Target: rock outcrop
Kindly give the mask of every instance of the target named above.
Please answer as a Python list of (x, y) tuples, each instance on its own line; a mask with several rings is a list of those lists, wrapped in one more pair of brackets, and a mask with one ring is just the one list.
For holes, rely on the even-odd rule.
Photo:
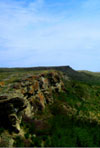
[(53, 102), (53, 92), (59, 92), (64, 90), (64, 85), (61, 79), (62, 79), (62, 75), (60, 72), (52, 71), (50, 72), (45, 72), (41, 74), (36, 75), (28, 76), (11, 84), (10, 83), (8, 94), (5, 89), (5, 93), (0, 95), (0, 124), (8, 128), (9, 126), (11, 130), (16, 132), (17, 134), (20, 130), (20, 125), (22, 118), (22, 116), (26, 116), (32, 118), (33, 118), (35, 113), (38, 111), (42, 111), (48, 103), (49, 104)]

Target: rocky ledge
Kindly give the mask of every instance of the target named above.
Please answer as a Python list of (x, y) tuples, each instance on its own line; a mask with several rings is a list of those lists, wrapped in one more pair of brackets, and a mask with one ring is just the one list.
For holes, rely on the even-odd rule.
[(0, 125), (10, 129), (15, 132), (18, 133), (20, 132), (20, 124), (23, 117), (26, 116), (32, 118), (33, 118), (36, 112), (38, 111), (42, 111), (45, 107), (47, 105), (51, 103), (53, 103), (53, 92), (59, 92), (64, 90), (64, 85), (62, 81), (62, 77), (63, 77), (61, 73), (56, 71), (52, 71), (50, 72), (46, 72), (36, 75), (27, 76), (27, 77), (14, 82), (6, 87), (7, 87), (8, 91), (6, 93), (6, 88), (3, 94), (0, 94)]

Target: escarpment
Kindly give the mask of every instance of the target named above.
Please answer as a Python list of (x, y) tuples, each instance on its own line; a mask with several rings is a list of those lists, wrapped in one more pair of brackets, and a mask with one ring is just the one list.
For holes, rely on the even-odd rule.
[(26, 116), (32, 118), (33, 118), (36, 112), (38, 111), (42, 111), (45, 107), (47, 105), (51, 103), (53, 103), (53, 92), (59, 92), (64, 90), (64, 85), (62, 81), (62, 74), (59, 72), (54, 71), (50, 72), (42, 73), (37, 75), (25, 76), (27, 77), (14, 82), (6, 87), (8, 87), (8, 91), (6, 93), (6, 88), (3, 94), (0, 94), (0, 125), (5, 127), (9, 129), (9, 128), (13, 131), (17, 133), (20, 131), (20, 124), (23, 117)]

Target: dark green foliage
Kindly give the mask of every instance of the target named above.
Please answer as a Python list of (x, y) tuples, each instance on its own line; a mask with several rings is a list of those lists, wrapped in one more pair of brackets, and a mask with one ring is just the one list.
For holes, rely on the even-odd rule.
[[(33, 147), (88, 147), (100, 147), (100, 74), (88, 72), (79, 72), (75, 71), (69, 67), (64, 66), (62, 67), (41, 68), (17, 69), (0, 69), (1, 73), (0, 76), (0, 80), (4, 80), (8, 75), (11, 78), (5, 83), (8, 83), (18, 81), (19, 78), (25, 76), (27, 71), (28, 75), (29, 73), (33, 74), (36, 70), (40, 73), (40, 69), (44, 70), (55, 69), (64, 72), (64, 77), (69, 79), (67, 81), (63, 78), (65, 86), (65, 92), (55, 93), (53, 95), (54, 103), (50, 105), (47, 105), (47, 107), (43, 112), (41, 111), (36, 114), (34, 118), (35, 118), (42, 122), (40, 128), (35, 122), (35, 120), (30, 119), (26, 117), (24, 117), (24, 119), (21, 124), (21, 128), (23, 128), (25, 132), (24, 138), (22, 138), (18, 136), (16, 137), (14, 146), (19, 147), (23, 147), (27, 146), (27, 141), (25, 140), (29, 140), (28, 146)], [(0, 129), (0, 135), (3, 131), (3, 129)], [(2, 91), (5, 88), (1, 88)], [(46, 123), (44, 121), (45, 119)]]
[(28, 139), (30, 134), (29, 132), (28, 132), (24, 135), (26, 139)]
[(4, 131), (5, 129), (1, 127), (0, 130), (0, 136)]
[[(52, 120), (51, 124), (52, 126), (50, 134), (46, 137), (45, 136), (44, 142), (44, 146), (51, 147), (89, 147), (100, 146), (100, 127), (98, 126), (90, 127), (92, 126), (87, 124), (85, 125), (81, 123), (82, 122), (78, 123), (66, 116), (62, 116), (56, 115)], [(41, 146), (41, 144), (43, 140), (43, 136), (38, 136), (34, 139), (33, 140), (34, 142), (33, 146)]]
[[(66, 92), (64, 92), (57, 94), (55, 93), (53, 96), (55, 101), (50, 107), (49, 105), (50, 112), (53, 116), (49, 119), (48, 118), (48, 122), (50, 125), (48, 131), (48, 133), (44, 139), (45, 131), (45, 130), (42, 131), (42, 135), (40, 134), (41, 135), (38, 134), (33, 141), (35, 141), (32, 146), (41, 146), (43, 142), (43, 146), (52, 147), (99, 147), (100, 145), (100, 126), (98, 125), (99, 119), (99, 117), (97, 117), (97, 113), (99, 113), (100, 104), (99, 91), (100, 87), (92, 86), (89, 85), (84, 83), (72, 81), (70, 81), (70, 83), (65, 82), (66, 84)], [(88, 114), (91, 112), (93, 113), (93, 117)], [(65, 107), (64, 109), (63, 106), (67, 106), (67, 111)], [(82, 115), (81, 117), (80, 113), (81, 111)], [(73, 110), (74, 108), (76, 112)], [(96, 118), (94, 119), (94, 115)], [(98, 94), (98, 95), (95, 94), (99, 93)]]
[[(100, 145), (100, 126), (98, 125), (99, 119), (99, 117), (97, 117), (97, 113), (100, 113), (99, 109), (100, 107), (100, 102), (99, 91), (100, 87), (95, 86), (91, 86), (82, 82), (70, 81), (71, 82), (65, 81), (66, 91), (67, 92), (55, 93), (53, 94), (54, 102), (53, 104), (49, 105), (47, 109), (40, 113), (36, 115), (40, 120), (44, 117), (48, 119), (46, 119), (48, 126), (45, 126), (45, 129), (39, 129), (35, 126), (34, 121), (27, 120), (24, 122), (22, 122), (22, 125), (26, 131), (25, 138), (28, 139), (31, 133), (32, 137), (31, 135), (31, 141), (30, 146), (35, 147), (86, 147), (99, 147)], [(90, 111), (94, 116), (90, 118)], [(16, 140), (19, 141), (19, 139)]]
[(24, 147), (24, 140), (19, 136), (18, 135), (15, 139), (15, 141), (14, 145), (17, 147)]
[(25, 137), (28, 138), (29, 138), (29, 134), (34, 134), (35, 129), (34, 128), (34, 123), (31, 123), (27, 121), (27, 122), (22, 121), (21, 125), (24, 129), (26, 132)]

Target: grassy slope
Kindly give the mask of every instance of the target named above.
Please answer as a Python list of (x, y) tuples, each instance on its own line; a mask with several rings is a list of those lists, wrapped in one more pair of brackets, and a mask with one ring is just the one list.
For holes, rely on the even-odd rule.
[(59, 66), (57, 67), (38, 67), (22, 68), (0, 68), (0, 78), (1, 80), (1, 76), (5, 77), (5, 75), (11, 75), (13, 73), (23, 73), (34, 72), (38, 71), (39, 72), (46, 70), (56, 70), (61, 71), (71, 79), (78, 81), (84, 82), (87, 83), (96, 84), (100, 84), (100, 73), (97, 72), (97, 73), (86, 71), (76, 71), (70, 67), (68, 66)]
[[(65, 84), (66, 84), (67, 93), (54, 94), (55, 101), (53, 105), (49, 107), (50, 115), (52, 112), (52, 117), (50, 118), (51, 122), (49, 120), (48, 123), (50, 123), (50, 129), (48, 129), (48, 133), (47, 136), (44, 141), (44, 146), (64, 146), (73, 147), (77, 146), (87, 147), (100, 146), (100, 109), (99, 111), (100, 105), (100, 86), (98, 87), (94, 86), (90, 86), (87, 84), (79, 82), (80, 83), (76, 82), (72, 81), (73, 82), (67, 82), (66, 80)], [(37, 139), (39, 138), (41, 139), (39, 144), (41, 145), (44, 135), (46, 134), (44, 130), (41, 137), (41, 135), (37, 135)]]
[[(46, 108), (41, 114), (41, 112), (37, 113), (36, 117), (40, 122), (41, 120), (41, 125), (36, 124), (28, 122), (23, 121), (22, 123), (22, 127), (26, 131), (25, 138), (25, 139), (18, 137), (17, 136), (15, 146), (54, 146), (73, 147), (77, 146), (87, 147), (100, 146), (100, 78), (99, 74), (88, 72), (83, 72), (85, 71), (79, 72), (75, 71), (69, 67), (57, 67), (54, 69), (58, 70), (63, 71), (66, 79), (66, 73), (70, 80), (64, 80), (66, 91), (58, 94), (54, 94), (54, 103)], [(32, 67), (32, 69), (0, 69), (1, 73), (0, 74), (0, 78), (2, 81), (7, 78), (9, 77), (8, 82), (9, 83), (13, 81), (17, 78), (22, 77), (27, 74), (40, 73), (41, 68), (34, 69), (34, 71)], [(46, 70), (53, 69), (55, 68), (42, 68), (42, 70)], [(29, 145), (26, 144), (28, 143)]]
[[(26, 137), (30, 138), (30, 132), (32, 136), (34, 134), (35, 134), (35, 138), (34, 136), (31, 137), (31, 141), (29, 146), (46, 146), (51, 147), (49, 146), (58, 147), (68, 147), (95, 147), (100, 146), (100, 109), (99, 111), (100, 105), (100, 86), (89, 85), (82, 82), (71, 81), (67, 81), (63, 80), (66, 86), (66, 92), (64, 92), (57, 94), (54, 93), (54, 103), (48, 107), (41, 113), (42, 112), (37, 113), (36, 117), (41, 123), (40, 125), (36, 124), (35, 125), (33, 120), (33, 125), (28, 122), (23, 122), (22, 124), (24, 128), (27, 132)], [(16, 144), (18, 146), (20, 146), (20, 141), (25, 146), (24, 144), (24, 140), (20, 139), (19, 141), (19, 138)]]

